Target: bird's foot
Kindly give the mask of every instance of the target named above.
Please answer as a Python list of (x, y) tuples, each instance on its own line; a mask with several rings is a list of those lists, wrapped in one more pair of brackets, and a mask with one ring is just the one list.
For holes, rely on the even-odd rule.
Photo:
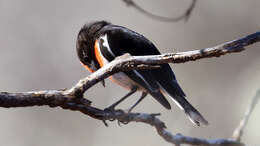
[[(118, 124), (121, 128), (121, 124), (124, 124), (125, 125), (129, 123), (129, 121), (124, 119), (123, 117), (122, 119), (122, 115), (124, 118), (125, 114), (129, 114), (130, 113), (132, 109), (131, 108), (126, 110), (115, 109), (115, 107), (114, 106), (110, 106), (106, 108), (105, 107), (104, 111), (107, 112), (112, 115), (108, 120), (111, 121), (115, 121), (116, 119)], [(108, 125), (104, 119), (103, 122), (106, 125), (104, 126), (108, 126)]]
[(115, 112), (116, 110), (115, 111), (115, 106), (113, 105), (110, 106), (104, 109), (104, 111), (109, 112)]
[[(113, 105), (110, 106), (104, 109), (104, 111), (110, 113), (112, 116), (107, 120), (112, 121), (116, 120), (116, 117), (115, 112), (116, 114), (115, 106)], [(106, 123), (105, 125), (107, 125)], [(104, 122), (104, 121), (103, 120), (103, 122)]]

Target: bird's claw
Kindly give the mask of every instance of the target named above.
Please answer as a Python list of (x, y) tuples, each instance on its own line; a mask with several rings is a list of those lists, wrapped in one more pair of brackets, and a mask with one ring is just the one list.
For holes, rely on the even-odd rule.
[[(116, 111), (114, 107), (115, 106), (110, 106), (106, 108), (105, 107), (104, 111), (114, 115), (115, 111)], [(108, 119), (107, 120), (112, 121), (116, 120), (115, 116), (113, 116)], [(103, 120), (104, 124), (107, 125), (107, 122), (106, 124), (105, 120)]]
[[(115, 121), (117, 119), (117, 122), (120, 127), (121, 127), (121, 123), (125, 125), (129, 123), (131, 121), (124, 120), (120, 120), (116, 118), (116, 112), (120, 112), (127, 113), (127, 114), (131, 112), (133, 110), (131, 108), (126, 110), (115, 110), (114, 106), (110, 106), (104, 109), (105, 112), (108, 112), (114, 115), (115, 116), (113, 116), (106, 120), (113, 121)], [(108, 125), (104, 119), (103, 122), (105, 125), (105, 126), (109, 126)]]
[(121, 121), (119, 122), (125, 125), (129, 123), (131, 121)]
[(102, 121), (107, 128), (109, 126), (106, 121), (107, 120), (102, 120)]

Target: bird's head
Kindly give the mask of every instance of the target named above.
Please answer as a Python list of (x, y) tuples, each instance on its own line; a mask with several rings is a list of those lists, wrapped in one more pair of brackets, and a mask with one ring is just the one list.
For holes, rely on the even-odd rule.
[(111, 24), (109, 22), (103, 21), (96, 21), (94, 22), (88, 23), (83, 26), (79, 32), (77, 39), (76, 47), (78, 56), (83, 66), (91, 72), (93, 72), (100, 68), (99, 63), (98, 65), (97, 61), (95, 57), (94, 50), (95, 39), (96, 41), (98, 33), (104, 26)]

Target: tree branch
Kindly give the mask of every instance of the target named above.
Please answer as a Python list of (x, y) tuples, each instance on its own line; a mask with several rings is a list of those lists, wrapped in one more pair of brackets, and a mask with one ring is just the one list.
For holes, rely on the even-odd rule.
[(170, 22), (176, 22), (184, 19), (186, 21), (189, 19), (192, 12), (196, 4), (197, 0), (192, 0), (191, 4), (190, 5), (186, 11), (181, 15), (175, 18), (166, 17), (157, 15), (147, 11), (137, 4), (132, 0), (124, 0), (122, 1), (128, 5), (126, 6), (130, 6), (134, 8), (141, 13), (145, 14), (146, 15), (151, 18), (161, 21)]
[(158, 64), (169, 63), (183, 63), (189, 61), (194, 61), (198, 59), (213, 57), (218, 57), (225, 54), (239, 52), (245, 50), (244, 47), (260, 41), (260, 31), (237, 40), (232, 41), (210, 48), (185, 52), (164, 54), (163, 55), (149, 56), (131, 56), (127, 54), (117, 58), (116, 59), (92, 74), (85, 78), (80, 80), (76, 85), (69, 89), (59, 90), (36, 91), (19, 93), (0, 92), (0, 107), (10, 108), (15, 107), (41, 106), (46, 105), (52, 107), (58, 107), (75, 111), (79, 111), (93, 118), (104, 121), (109, 120), (117, 120), (122, 123), (126, 123), (134, 121), (149, 124), (155, 127), (159, 135), (163, 137), (167, 141), (177, 145), (183, 144), (204, 145), (206, 146), (211, 145), (217, 146), (230, 145), (242, 146), (243, 144), (233, 140), (227, 139), (221, 139), (209, 140), (189, 137), (178, 134), (174, 135), (167, 131), (165, 124), (154, 116), (158, 114), (130, 113), (126, 113), (121, 110), (111, 111), (103, 110), (90, 106), (91, 102), (83, 97), (84, 92), (100, 81), (117, 72), (130, 70), (133, 69), (150, 69), (157, 68)]
[(67, 109), (75, 111), (79, 111), (96, 119), (104, 121), (108, 120), (112, 121), (117, 120), (121, 123), (125, 124), (131, 122), (140, 122), (148, 124), (156, 128), (158, 134), (167, 141), (171, 143), (176, 145), (185, 144), (197, 145), (208, 146), (243, 146), (245, 145), (234, 140), (228, 139), (210, 139), (210, 140), (185, 136), (178, 134), (174, 135), (167, 130), (164, 122), (157, 118), (158, 114), (134, 113), (128, 113), (121, 110), (111, 111), (107, 110), (103, 110), (90, 106), (90, 102), (84, 98), (72, 98), (67, 95), (62, 91), (50, 90), (52, 91), (40, 91), (21, 93), (14, 93), (0, 92), (0, 106), (8, 108), (11, 107), (19, 107), (34, 106), (38, 106), (47, 105), (51, 107), (60, 107), (64, 109)]

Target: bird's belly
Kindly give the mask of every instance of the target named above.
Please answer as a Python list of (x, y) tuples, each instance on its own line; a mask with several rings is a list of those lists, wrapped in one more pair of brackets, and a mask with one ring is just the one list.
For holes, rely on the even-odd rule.
[(120, 73), (117, 73), (109, 77), (110, 80), (125, 88), (130, 90), (134, 87), (138, 87), (139, 91), (140, 90), (143, 88), (141, 87), (135, 82), (131, 79), (124, 73), (122, 72), (118, 72)]

